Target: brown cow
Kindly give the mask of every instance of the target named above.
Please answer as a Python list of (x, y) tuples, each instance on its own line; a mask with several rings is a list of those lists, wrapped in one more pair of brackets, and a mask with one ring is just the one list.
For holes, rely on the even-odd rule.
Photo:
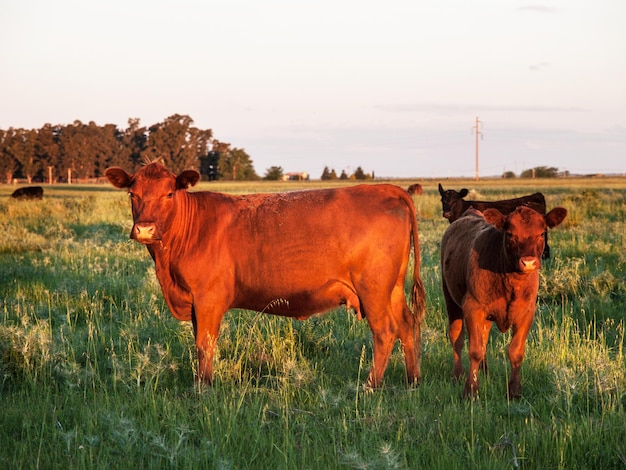
[(464, 343), (463, 322), (467, 331), (469, 342), (470, 368), (464, 390), (464, 397), (474, 397), (478, 395), (478, 370), (481, 365), (486, 368), (485, 358), (487, 339), (493, 321), (503, 333), (512, 327), (512, 338), (508, 350), (508, 355), (511, 365), (511, 376), (508, 386), (509, 397), (516, 398), (521, 395), (520, 370), (524, 354), (526, 337), (533, 321), (539, 281), (540, 256), (544, 248), (543, 232), (560, 224), (568, 214), (565, 208), (557, 207), (544, 215), (522, 205), (506, 216), (495, 209), (487, 209), (483, 213), (471, 208), (460, 218), (449, 226), (442, 238), (441, 247), (442, 284), (449, 322), (449, 336), (453, 350), (454, 363), (453, 376), (458, 379), (464, 374), (461, 355)]
[(409, 195), (422, 195), (423, 193), (423, 188), (421, 184), (417, 183), (408, 186), (407, 191)]
[[(208, 384), (212, 383), (212, 360), (221, 322), (228, 309), (241, 308), (301, 319), (344, 305), (355, 310), (359, 318), (366, 317), (373, 335), (373, 364), (366, 384), (374, 388), (380, 385), (396, 338), (400, 340), (404, 350), (408, 383), (417, 383), (420, 378), (421, 341), (420, 325), (425, 309), (424, 291), (419, 272), (419, 247), (415, 209), (407, 192), (393, 185), (364, 185), (346, 188), (235, 196), (211, 192), (187, 192), (200, 178), (199, 172), (187, 170), (176, 176), (159, 163), (149, 163), (132, 176), (119, 168), (107, 168), (105, 175), (115, 187), (129, 189), (134, 223), (130, 237), (146, 245), (155, 263), (157, 277), (172, 315), (179, 320), (192, 320), (198, 355), (198, 379)], [(412, 243), (414, 247), (415, 264), (412, 276), (412, 311), (407, 307), (404, 284)]]
[[(470, 208), (476, 209), (480, 211), (484, 211), (489, 208), (495, 208), (503, 214), (507, 215), (520, 206), (526, 206), (531, 208), (542, 214), (546, 214), (546, 203), (543, 194), (538, 192), (530, 195), (510, 199), (493, 201), (484, 201), (464, 200), (463, 198), (468, 195), (469, 191), (465, 188), (458, 192), (452, 189), (444, 190), (440, 182), (438, 186), (441, 199), (443, 212), (442, 215), (451, 223), (456, 220)], [(550, 259), (550, 248), (548, 244), (548, 234), (546, 230), (545, 237), (545, 248), (541, 258), (545, 259)]]

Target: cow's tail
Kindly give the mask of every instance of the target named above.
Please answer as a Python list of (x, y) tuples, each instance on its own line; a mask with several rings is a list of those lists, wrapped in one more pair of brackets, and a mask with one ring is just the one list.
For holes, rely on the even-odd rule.
[(426, 310), (425, 291), (420, 274), (421, 259), (420, 254), (420, 249), (418, 231), (418, 225), (416, 211), (413, 202), (409, 200), (409, 204), (411, 215), (411, 234), (414, 256), (413, 283), (411, 293), (411, 308), (418, 324), (421, 324), (424, 318)]

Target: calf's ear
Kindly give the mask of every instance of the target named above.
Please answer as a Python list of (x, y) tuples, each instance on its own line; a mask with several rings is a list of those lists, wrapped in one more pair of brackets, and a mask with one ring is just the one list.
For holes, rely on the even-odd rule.
[(483, 211), (483, 215), (486, 221), (494, 226), (499, 229), (503, 229), (502, 228), (506, 219), (504, 215), (501, 212), (494, 208), (490, 208)]
[(468, 195), (469, 192), (468, 189), (464, 188), (459, 192), (459, 196), (462, 198), (463, 198)]
[(445, 195), (444, 194), (444, 190), (440, 182), (438, 185), (438, 189), (441, 196)]
[(561, 224), (567, 215), (567, 209), (560, 207), (555, 207), (545, 215), (546, 224), (549, 228), (553, 228)]
[(200, 179), (200, 175), (197, 171), (193, 170), (186, 170), (176, 177), (176, 189), (185, 189), (190, 186), (194, 186)]
[(113, 186), (121, 189), (130, 187), (132, 176), (119, 167), (110, 167), (105, 172), (105, 176)]

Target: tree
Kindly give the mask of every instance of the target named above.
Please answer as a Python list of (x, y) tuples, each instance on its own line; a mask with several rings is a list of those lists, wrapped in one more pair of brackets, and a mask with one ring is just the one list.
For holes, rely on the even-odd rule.
[(33, 130), (19, 129), (13, 129), (5, 146), (7, 152), (18, 162), (20, 171), (30, 184), (34, 176), (41, 167), (40, 163), (35, 154), (35, 149), (37, 137), (37, 131)]
[[(46, 123), (42, 128), (38, 130), (35, 150), (37, 157), (41, 163), (44, 179), (50, 183), (56, 181), (61, 174), (62, 166), (62, 160), (58, 141), (61, 130), (60, 126), (56, 126)], [(49, 175), (48, 168), (51, 168), (52, 180), (48, 180)]]
[(218, 170), (224, 180), (258, 180), (259, 178), (255, 171), (249, 156), (244, 149), (232, 148), (234, 149), (230, 149), (221, 156)]
[(340, 180), (345, 180), (349, 179), (349, 177), (344, 169), (342, 172), (340, 176), (339, 177)]
[(323, 172), (321, 176), (321, 180), (337, 180), (338, 178), (335, 169), (329, 170), (327, 166), (325, 166)]
[(151, 160), (159, 157), (163, 162), (173, 173), (179, 174), (186, 169), (200, 169), (200, 158), (207, 155), (209, 146), (212, 136), (212, 130), (201, 130), (193, 126), (193, 120), (187, 115), (174, 114), (161, 123), (150, 126), (147, 141), (147, 146), (142, 155)]
[(8, 149), (10, 142), (13, 137), (14, 129), (10, 128), (6, 131), (0, 129), (0, 173), (5, 179), (7, 184), (11, 183), (18, 166), (17, 162)]
[(124, 134), (113, 124), (107, 124), (103, 126), (97, 126), (91, 121), (89, 125), (90, 132), (94, 140), (93, 146), (94, 152), (94, 166), (90, 176), (100, 177), (104, 175), (105, 170), (110, 166), (112, 161), (119, 160), (118, 156), (124, 153), (122, 138)]
[(275, 181), (282, 180), (283, 176), (283, 168), (279, 166), (273, 166), (266, 170), (265, 177), (262, 179)]
[(368, 175), (365, 174), (362, 168), (360, 166), (355, 170), (354, 177), (356, 180), (363, 180), (368, 179)]
[(108, 166), (117, 166), (135, 172), (140, 167), (142, 160), (142, 153), (147, 149), (147, 128), (140, 125), (140, 119), (136, 118), (128, 118), (128, 127), (122, 131), (118, 131), (118, 138), (120, 141), (120, 147), (118, 152), (113, 154), (111, 159), (108, 163)]
[(41, 129), (35, 130), (18, 129), (0, 130), (0, 178), (12, 181), (16, 175), (25, 177), (29, 180), (40, 177), (46, 181), (50, 174), (52, 181), (66, 177), (92, 178), (102, 176), (107, 167), (118, 166), (134, 172), (147, 158), (151, 161), (159, 159), (173, 172), (179, 173), (185, 169), (199, 169), (202, 163), (202, 171), (213, 179), (220, 178), (220, 167), (225, 167), (231, 179), (258, 179), (248, 155), (242, 149), (231, 149), (230, 144), (223, 144), (215, 140), (210, 129), (199, 129), (193, 126), (193, 121), (189, 116), (176, 114), (148, 128), (141, 126), (139, 118), (129, 119), (127, 129), (121, 129), (113, 124), (98, 125), (92, 121), (87, 125), (78, 120), (66, 125), (45, 124)]
[(516, 176), (514, 172), (512, 171), (507, 171), (503, 173), (502, 178), (507, 179), (512, 179), (516, 178)]
[(73, 124), (66, 125), (61, 130), (59, 137), (59, 143), (63, 157), (63, 165), (62, 174), (68, 173), (68, 177), (76, 174), (80, 178), (86, 178), (94, 176), (95, 162), (95, 154), (94, 129), (95, 124), (91, 123), (89, 127), (77, 119)]
[(223, 176), (220, 172), (220, 163), (225, 157), (230, 150), (230, 144), (213, 139), (212, 144), (212, 148), (205, 156), (200, 157), (200, 171), (201, 175), (206, 175), (208, 180), (212, 181), (220, 179)]
[(552, 167), (540, 166), (528, 170), (524, 170), (520, 176), (523, 178), (553, 178), (558, 176), (558, 168)]
[(35, 151), (37, 139), (37, 131), (33, 129), (25, 131), (23, 138), (23, 153), (21, 158), (17, 158), (21, 164), (21, 170), (28, 182), (30, 184), (36, 175), (42, 168), (40, 160), (38, 159)]
[(331, 179), (331, 173), (328, 167), (329, 166), (325, 166), (323, 170), (322, 174), (320, 178), (322, 181)]

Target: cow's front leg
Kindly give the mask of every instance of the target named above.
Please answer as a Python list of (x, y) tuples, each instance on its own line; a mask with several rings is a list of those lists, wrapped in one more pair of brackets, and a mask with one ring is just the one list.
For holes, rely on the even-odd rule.
[(512, 338), (508, 348), (508, 355), (511, 366), (511, 377), (508, 386), (508, 395), (510, 399), (517, 399), (521, 397), (521, 367), (524, 356), (526, 340), (532, 321), (532, 315), (531, 320), (517, 326), (514, 325), (512, 331)]
[(203, 384), (211, 385), (213, 380), (213, 358), (219, 332), (221, 321), (225, 313), (214, 313), (200, 312), (194, 307), (192, 317), (197, 353), (198, 366), (196, 379)]
[[(482, 339), (485, 349), (488, 342), (489, 336), (492, 324), (492, 321), (485, 321), (483, 325)], [(483, 373), (488, 374), (488, 364), (487, 360), (486, 353), (480, 365), (480, 369), (481, 369)]]
[(475, 311), (473, 312), (466, 312), (465, 319), (468, 336), (470, 365), (469, 372), (466, 382), (463, 396), (470, 399), (477, 398), (479, 385), (478, 377), (480, 365), (484, 362), (486, 354), (486, 346), (484, 333), (487, 321), (481, 311)]

